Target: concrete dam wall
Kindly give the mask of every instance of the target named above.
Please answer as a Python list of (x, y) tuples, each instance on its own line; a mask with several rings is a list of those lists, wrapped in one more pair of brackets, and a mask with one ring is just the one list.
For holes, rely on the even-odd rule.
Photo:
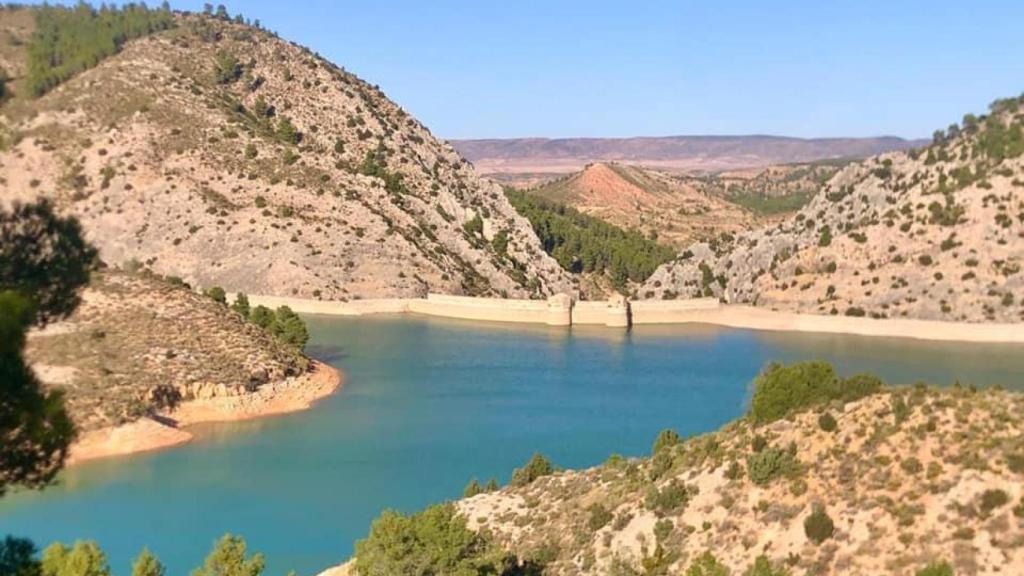
[(575, 301), (567, 295), (557, 295), (545, 300), (514, 300), (429, 294), (426, 298), (400, 299), (373, 299), (346, 301), (325, 301), (249, 295), (250, 304), (273, 308), (288, 306), (298, 313), (309, 314), (355, 316), (378, 314), (410, 314), (483, 321), (561, 326), (582, 325), (624, 328), (635, 325), (703, 323), (732, 328), (774, 331), (789, 331), (921, 339), (925, 340), (991, 343), (1001, 342), (1024, 343), (1024, 324), (967, 324), (954, 322), (906, 319), (879, 319), (805, 314), (776, 311), (744, 305), (725, 305), (712, 298), (660, 301), (644, 300), (632, 302), (617, 294), (606, 301)]
[(709, 298), (673, 301), (652, 301), (631, 302), (621, 295), (615, 295), (606, 301), (576, 301), (566, 294), (555, 295), (545, 300), (520, 300), (429, 294), (426, 298), (353, 300), (348, 302), (310, 300), (282, 297), (248, 296), (252, 306), (261, 305), (272, 308), (288, 306), (298, 313), (360, 316), (358, 315), (409, 313), (449, 318), (510, 323), (544, 324), (554, 326), (591, 325), (625, 328), (634, 324), (686, 322), (694, 311), (716, 310), (720, 305), (716, 299)]

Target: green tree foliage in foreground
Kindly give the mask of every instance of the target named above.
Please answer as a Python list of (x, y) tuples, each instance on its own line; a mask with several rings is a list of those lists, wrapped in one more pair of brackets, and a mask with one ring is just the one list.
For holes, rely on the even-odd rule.
[(372, 523), (368, 537), (355, 544), (355, 571), (361, 576), (387, 576), (399, 574), (409, 576), (455, 575), (461, 576), (492, 575), (513, 575), (518, 570), (516, 558), (493, 543), (485, 533), (478, 533), (468, 529), (464, 518), (458, 515), (452, 503), (429, 507), (421, 512), (407, 516), (394, 511), (386, 511)]
[(64, 408), (63, 398), (59, 392), (46, 392), (22, 356), (28, 327), (67, 317), (79, 303), (77, 289), (88, 281), (89, 273), (95, 259), (95, 251), (84, 242), (77, 221), (57, 217), (47, 202), (34, 204), (15, 204), (9, 212), (0, 212), (0, 439), (0, 496), (13, 484), (36, 488), (46, 486), (62, 467), (74, 435), (74, 427)]
[(520, 214), (528, 219), (542, 243), (544, 250), (558, 261), (565, 270), (575, 273), (590, 272), (607, 273), (616, 289), (625, 290), (628, 281), (643, 282), (662, 264), (674, 258), (674, 249), (654, 242), (635, 230), (627, 231), (567, 206), (512, 189), (506, 189), (506, 194), (510, 202)]
[(56, 215), (51, 204), (44, 200), (34, 204), (15, 204), (10, 211), (0, 211), (0, 291), (14, 291), (32, 299), (34, 306), (32, 322), (41, 324), (68, 316), (79, 304), (78, 289), (88, 281), (90, 271), (96, 257), (96, 251), (84, 241), (80, 224), (74, 218), (62, 218)]
[(808, 361), (786, 366), (771, 362), (754, 381), (754, 392), (751, 404), (750, 416), (755, 423), (767, 423), (784, 417), (796, 410), (820, 404), (832, 400), (853, 401), (878, 391), (883, 384), (877, 377), (861, 374), (844, 379), (837, 376), (831, 365), (821, 361)]
[[(94, 541), (77, 541), (71, 547), (59, 542), (50, 545), (37, 560), (35, 545), (29, 540), (7, 537), (0, 545), (0, 576), (111, 576), (112, 572), (106, 555)], [(243, 538), (227, 534), (217, 541), (201, 567), (194, 570), (191, 576), (260, 576), (263, 572), (265, 563), (262, 555), (257, 553), (247, 558), (247, 547)], [(132, 563), (131, 576), (166, 576), (166, 570), (157, 557), (146, 548)]]
[(7, 536), (0, 544), (0, 574), (7, 576), (40, 576), (40, 566), (35, 557), (37, 551), (34, 543), (29, 540)]
[(32, 95), (39, 96), (79, 73), (94, 67), (104, 59), (117, 53), (126, 41), (172, 27), (175, 19), (169, 9), (149, 9), (143, 4), (127, 4), (121, 8), (106, 5), (98, 11), (84, 2), (72, 8), (60, 6), (43, 6), (36, 11), (36, 28), (27, 46), (28, 60), (27, 85)]
[(165, 576), (166, 572), (164, 567), (157, 558), (157, 557), (150, 552), (148, 548), (144, 548), (143, 550), (133, 563), (132, 568), (132, 576)]
[(70, 548), (61, 543), (54, 543), (43, 552), (41, 566), (41, 576), (111, 576), (109, 565), (105, 554), (94, 541), (78, 541)]
[(207, 557), (202, 567), (198, 568), (192, 572), (192, 576), (261, 576), (266, 562), (262, 554), (257, 553), (248, 558), (246, 556), (246, 542), (240, 537), (226, 533), (215, 545), (214, 549)]

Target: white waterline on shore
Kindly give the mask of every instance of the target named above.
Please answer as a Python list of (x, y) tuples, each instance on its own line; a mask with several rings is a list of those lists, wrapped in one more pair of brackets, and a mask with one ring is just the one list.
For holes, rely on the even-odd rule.
[(250, 304), (275, 308), (284, 304), (298, 313), (337, 316), (361, 316), (379, 314), (415, 314), (448, 318), (508, 323), (544, 324), (557, 326), (590, 325), (624, 328), (630, 325), (677, 324), (700, 323), (742, 329), (906, 338), (933, 341), (990, 343), (1024, 343), (1024, 324), (989, 324), (907, 319), (879, 319), (780, 312), (744, 305), (721, 304), (715, 298), (662, 301), (643, 300), (630, 302), (618, 296), (606, 302), (575, 302), (563, 294), (546, 300), (515, 300), (430, 294), (425, 298), (326, 301), (296, 298), (249, 295)]

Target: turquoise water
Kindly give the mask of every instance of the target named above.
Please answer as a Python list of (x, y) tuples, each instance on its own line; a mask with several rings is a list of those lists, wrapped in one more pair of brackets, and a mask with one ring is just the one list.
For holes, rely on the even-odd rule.
[(17, 495), (0, 501), (0, 532), (30, 537), (42, 545), (55, 540), (96, 539), (109, 554), (116, 574), (127, 574), (129, 560), (145, 545), (161, 557), (175, 576), (198, 566), (214, 539), (228, 531), (246, 536), (251, 548), (267, 554), (269, 576), (294, 568), (303, 576), (345, 560), (383, 507), (414, 510), (439, 500), (457, 497), (470, 476), (505, 479), (537, 449), (565, 468), (595, 465), (612, 453), (645, 454), (658, 430), (672, 426), (684, 434), (708, 431), (743, 413), (751, 380), (766, 362), (819, 358), (832, 361), (842, 372), (873, 371), (894, 382), (911, 383), (919, 378), (947, 384), (955, 379), (980, 384), (1024, 388), (1024, 347), (925, 343), (891, 339), (755, 332), (702, 327), (640, 328), (632, 330), (523, 328), (417, 318), (311, 319), (311, 354), (343, 369), (348, 377), (344, 389), (307, 412), (267, 420), (202, 427), (202, 441), (165, 452), (86, 465), (65, 473), (61, 485), (43, 492)]

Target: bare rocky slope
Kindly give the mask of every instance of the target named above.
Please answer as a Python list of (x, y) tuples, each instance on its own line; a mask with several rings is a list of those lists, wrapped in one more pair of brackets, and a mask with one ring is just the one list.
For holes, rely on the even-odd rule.
[(838, 158), (863, 158), (884, 152), (909, 148), (923, 143), (891, 137), (865, 138), (829, 138), (807, 139), (772, 136), (752, 135), (748, 136), (689, 136), (614, 138), (571, 138), (553, 139), (543, 138), (456, 140), (451, 143), (483, 173), (489, 175), (563, 174), (580, 170), (587, 164), (611, 161), (667, 169), (693, 171), (717, 171)]
[(14, 96), (0, 106), (0, 201), (50, 196), (64, 212), (77, 216), (104, 260), (115, 265), (137, 260), (161, 274), (179, 276), (194, 285), (263, 294), (338, 299), (424, 295), (427, 291), (519, 297), (542, 296), (572, 288), (572, 279), (544, 254), (528, 223), (514, 212), (498, 186), (477, 177), (472, 166), (373, 86), (303, 48), (280, 39), (264, 30), (208, 16), (176, 14), (174, 28), (125, 44), (124, 49), (38, 98), (26, 96), (26, 47), (34, 27), (31, 9), (0, 10), (0, 66), (13, 80), (7, 84)]
[(306, 373), (309, 360), (297, 349), (284, 343), (225, 306), (180, 285), (173, 284), (144, 270), (134, 273), (110, 270), (97, 272), (82, 296), (83, 302), (70, 318), (30, 334), (27, 356), (38, 376), (48, 386), (64, 390), (70, 414), (82, 432), (122, 424), (184, 400), (245, 395), (267, 385)]
[(605, 464), (588, 470), (556, 472), (522, 484), (456, 501), (456, 507), (471, 529), (485, 532), (518, 557), (542, 561), (545, 574), (637, 576), (644, 574), (712, 576), (732, 574), (799, 575), (890, 574), (896, 576), (1018, 574), (1024, 567), (1024, 398), (1018, 394), (995, 390), (978, 392), (965, 388), (938, 390), (922, 386), (879, 391), (855, 401), (836, 400), (762, 425), (749, 418), (736, 421), (718, 431), (675, 444), (671, 437), (659, 438), (653, 458), (610, 458)]
[(725, 300), (790, 311), (880, 317), (903, 317), (973, 322), (1020, 322), (1024, 317), (1024, 275), (1020, 274), (1024, 256), (1024, 99), (1012, 98), (994, 102), (989, 115), (978, 118), (968, 115), (962, 124), (937, 133), (933, 144), (915, 151), (886, 153), (840, 170), (798, 214), (777, 225), (688, 247), (677, 260), (660, 267), (637, 293), (640, 297), (670, 299), (712, 294)]

